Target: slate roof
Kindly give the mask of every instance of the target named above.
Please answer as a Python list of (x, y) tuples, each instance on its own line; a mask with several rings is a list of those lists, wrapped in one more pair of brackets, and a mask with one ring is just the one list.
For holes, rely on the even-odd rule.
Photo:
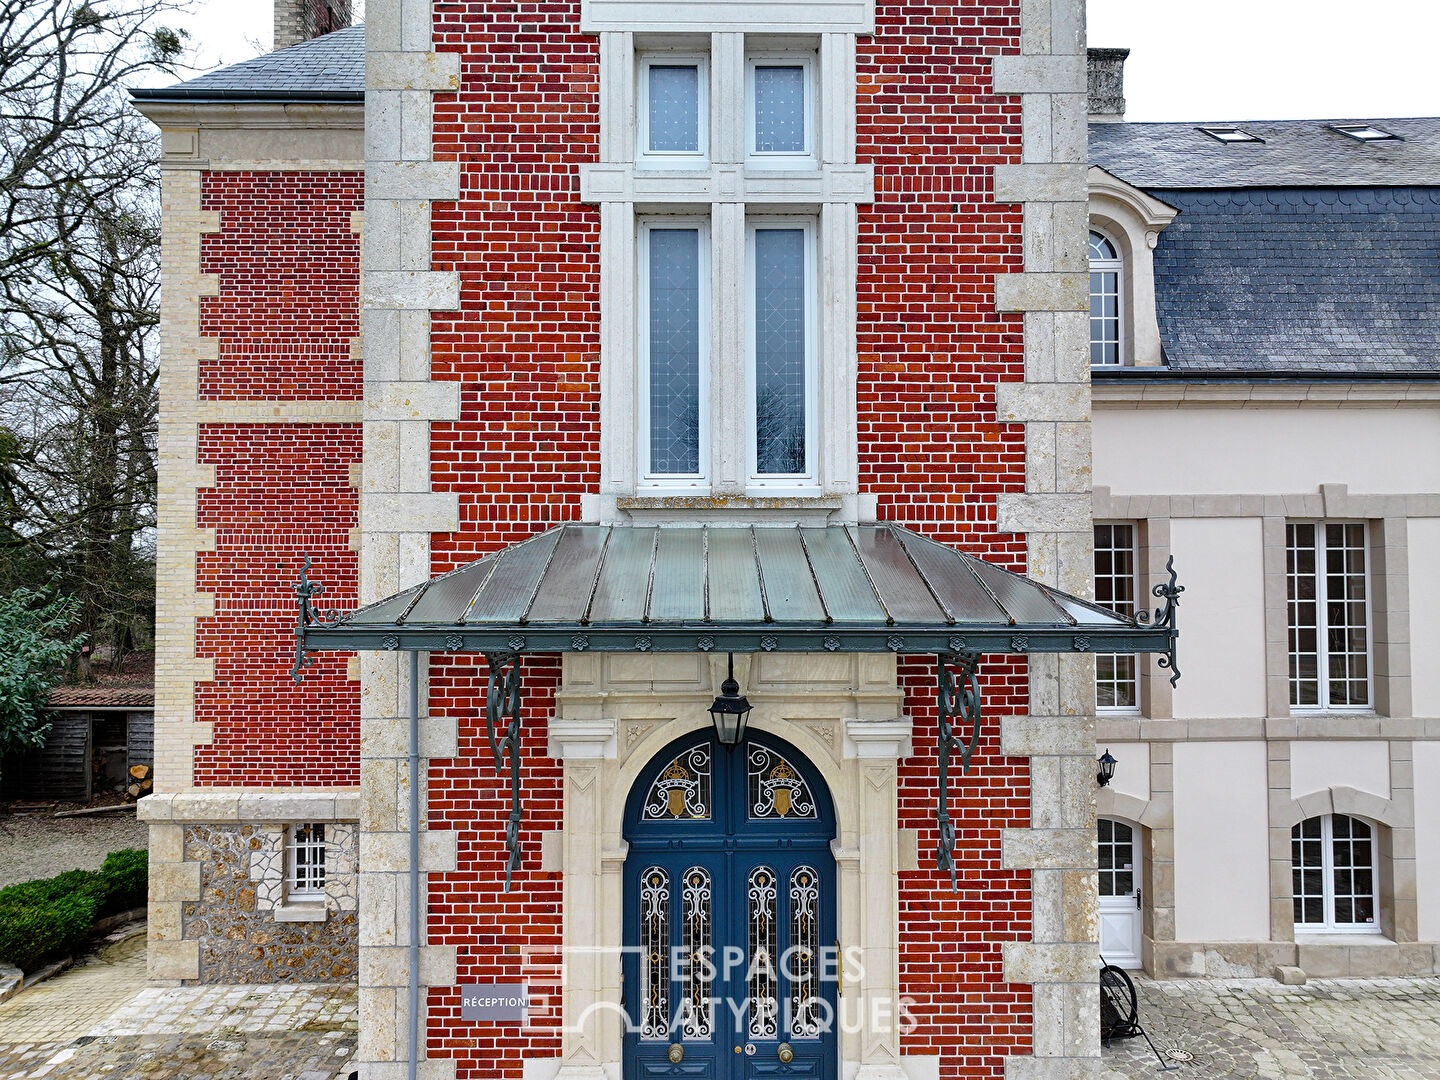
[(132, 90), (132, 96), (141, 101), (273, 101), (362, 102), (364, 93), (365, 29), (360, 24), (168, 87)]
[(1154, 254), (1157, 309), (1161, 338), (1171, 369), (1183, 372), (1251, 371), (1271, 373), (1440, 374), (1440, 187), (1413, 188), (1333, 188), (1164, 191), (1163, 198), (1181, 212), (1162, 233)]
[[(1440, 184), (1440, 118), (1258, 121), (1219, 125), (1186, 123), (1106, 123), (1089, 125), (1090, 162), (1138, 187), (1151, 190), (1246, 187), (1428, 186)], [(1332, 129), (1332, 124), (1373, 124), (1401, 138), (1364, 143)], [(1223, 143), (1199, 130), (1201, 126), (1236, 126), (1266, 141), (1262, 143)]]

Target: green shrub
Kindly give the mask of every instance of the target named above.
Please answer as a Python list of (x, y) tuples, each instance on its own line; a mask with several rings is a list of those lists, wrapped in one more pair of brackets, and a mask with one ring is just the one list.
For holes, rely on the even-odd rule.
[(105, 885), (106, 894), (103, 906), (105, 914), (123, 911), (142, 906), (146, 903), (148, 890), (148, 852), (143, 849), (125, 849), (108, 854), (100, 873)]
[[(0, 891), (0, 962), (12, 964), (24, 970), (32, 970), (47, 958), (72, 954), (86, 939), (94, 922), (101, 895), (96, 880), (80, 881), (78, 887), (68, 889), (56, 887), (57, 878), (24, 883)], [(71, 871), (97, 880), (99, 875)]]
[(74, 954), (84, 943), (98, 917), (144, 905), (148, 886), (148, 855), (143, 849), (126, 849), (109, 854), (101, 871), (71, 870), (51, 878), (25, 882), (0, 889), (0, 961), (31, 971), (50, 958)]

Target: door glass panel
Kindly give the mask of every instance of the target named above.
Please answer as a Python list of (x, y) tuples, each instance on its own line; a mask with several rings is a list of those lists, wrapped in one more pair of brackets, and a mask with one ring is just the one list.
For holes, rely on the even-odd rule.
[(701, 334), (700, 257), (700, 232), (693, 229), (649, 229), (648, 331), (649, 337), (649, 472), (653, 475), (697, 475), (699, 471), (700, 367)]
[(711, 879), (705, 868), (694, 866), (685, 871), (681, 892), (682, 923), (681, 928), (683, 973), (682, 1000), (684, 1038), (702, 1039), (710, 1036), (713, 1026), (710, 988), (713, 977), (711, 922)]
[(753, 869), (748, 882), (748, 950), (749, 1034), (755, 1038), (773, 1038), (778, 1034), (776, 953), (777, 945), (777, 885), (775, 873), (771, 868), (762, 866)]
[(758, 229), (755, 233), (755, 257), (754, 332), (756, 451), (757, 473), (763, 475), (796, 475), (806, 473), (806, 357), (805, 296), (806, 232), (802, 229)]
[(657, 865), (643, 871), (640, 892), (641, 998), (641, 1039), (662, 1041), (669, 1036), (669, 983), (669, 885), (667, 873)]
[(710, 744), (707, 742), (682, 752), (656, 779), (647, 794), (642, 813), (642, 820), (662, 820), (683, 819), (708, 820), (711, 815), (711, 775)]
[(791, 1034), (796, 1037), (813, 1037), (821, 1034), (824, 1017), (818, 977), (820, 900), (819, 877), (814, 868), (802, 865), (792, 872), (790, 889), (791, 921), (789, 949), (783, 966), (790, 981), (790, 1012)]
[(796, 819), (817, 819), (817, 806), (809, 787), (797, 770), (776, 751), (759, 745), (749, 747), (748, 763), (749, 785), (749, 819), (764, 820), (781, 818)]
[(1101, 896), (1128, 896), (1134, 893), (1134, 847), (1133, 828), (1123, 823), (1101, 818), (1098, 822), (1099, 866), (1099, 891)]

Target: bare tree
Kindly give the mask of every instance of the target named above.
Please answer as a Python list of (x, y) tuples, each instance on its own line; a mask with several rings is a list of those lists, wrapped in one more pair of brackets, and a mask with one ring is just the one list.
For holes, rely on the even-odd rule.
[(0, 0), (0, 409), (0, 588), (15, 588), (58, 577), (60, 590), (79, 600), (78, 628), (100, 647), (112, 646), (116, 661), (153, 622), (153, 533), (155, 518), (156, 341), (159, 284), (157, 170), (153, 131), (129, 108), (124, 89), (143, 74), (175, 64), (183, 48), (182, 35), (156, 26), (159, 16), (179, 6), (172, 0), (114, 0), (110, 2)]

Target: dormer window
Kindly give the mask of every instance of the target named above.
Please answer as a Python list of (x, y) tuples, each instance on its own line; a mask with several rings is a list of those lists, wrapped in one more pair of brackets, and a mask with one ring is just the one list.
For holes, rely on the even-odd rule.
[(1121, 325), (1121, 276), (1123, 264), (1115, 245), (1099, 232), (1091, 231), (1089, 237), (1090, 305), (1090, 345), (1092, 366), (1109, 366), (1123, 364)]

